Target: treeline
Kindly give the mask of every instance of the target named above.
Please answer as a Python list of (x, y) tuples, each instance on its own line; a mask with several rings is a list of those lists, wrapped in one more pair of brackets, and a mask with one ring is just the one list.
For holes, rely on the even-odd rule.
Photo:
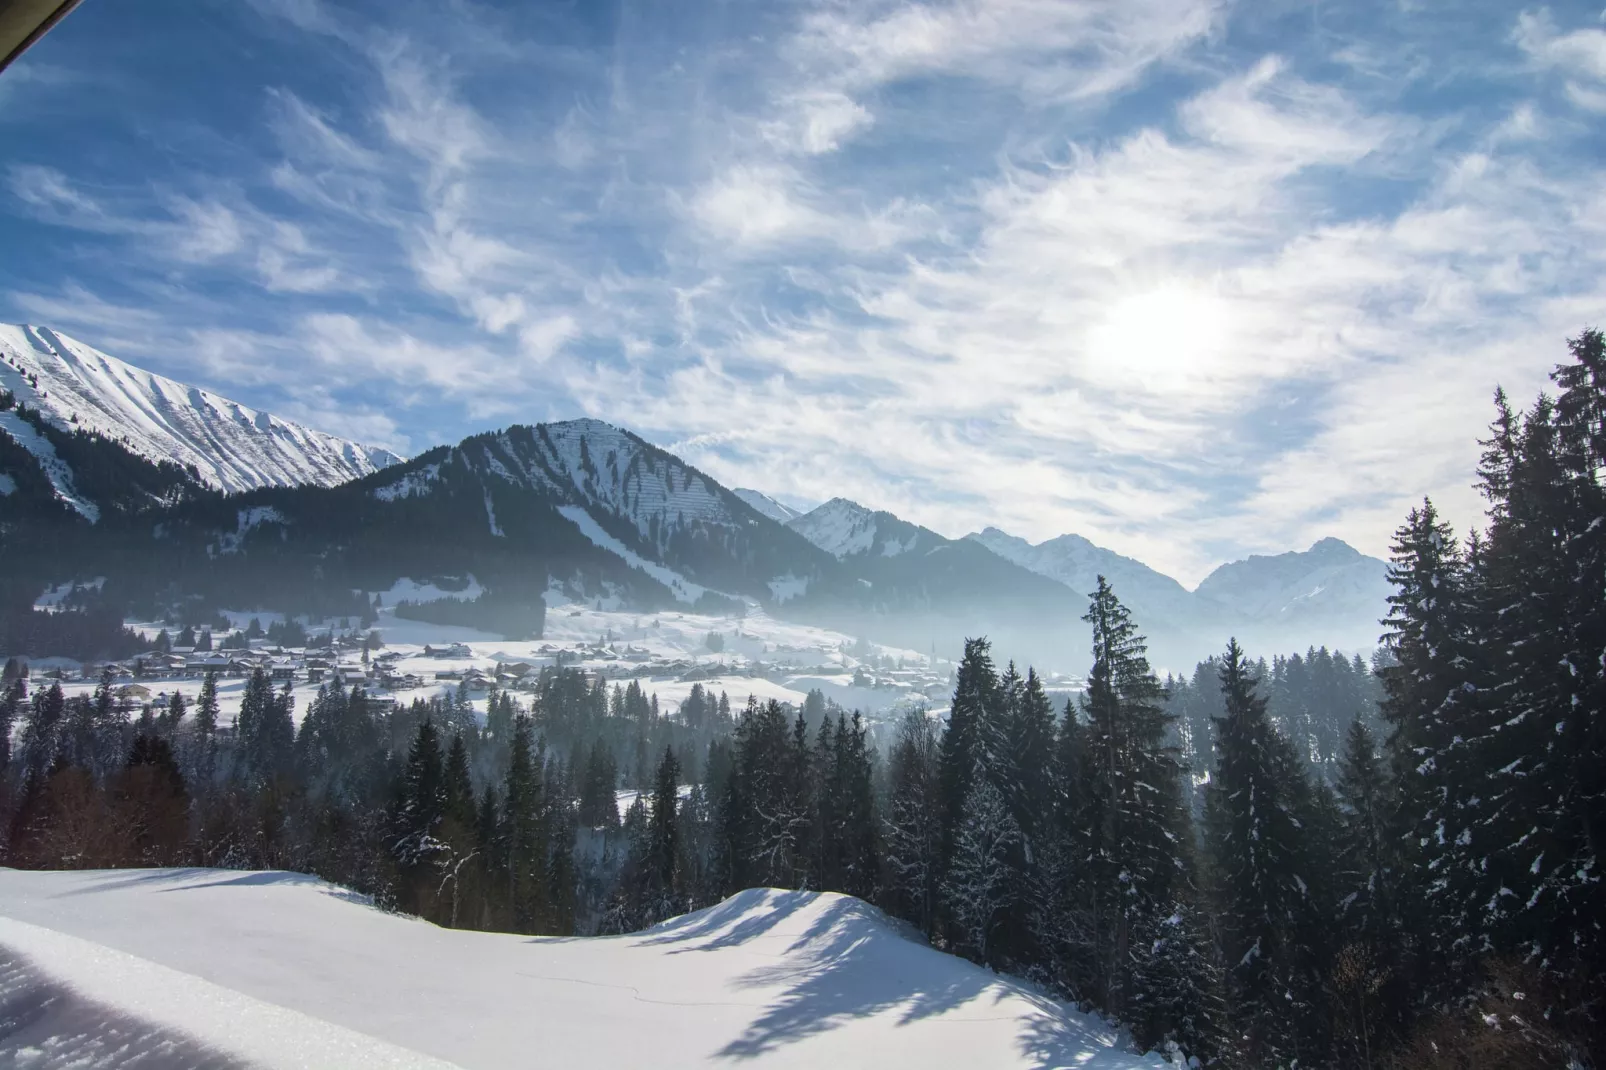
[(114, 609), (100, 605), (54, 612), (34, 609), (31, 595), (0, 584), (0, 650), (15, 656), (61, 656), (80, 660), (119, 659), (131, 656), (147, 646), (140, 634), (125, 626), (122, 615)]
[[(1338, 783), (1346, 737), (1351, 725), (1359, 719), (1376, 737), (1383, 732), (1380, 710), (1382, 694), (1379, 671), (1388, 667), (1391, 657), (1386, 649), (1375, 652), (1370, 663), (1355, 654), (1348, 657), (1323, 647), (1308, 649), (1306, 653), (1257, 659), (1251, 669), (1263, 689), (1272, 723), (1298, 748), (1316, 776), (1331, 786)], [(1219, 678), (1222, 665), (1220, 657), (1214, 656), (1198, 663), (1190, 677), (1166, 675), (1167, 711), (1174, 718), (1173, 734), (1184, 758), (1196, 773), (1211, 768), (1212, 724), (1226, 714)], [(1204, 784), (1195, 782), (1193, 796), (1196, 816), (1203, 813)]]
[(545, 623), (546, 607), (542, 592), (497, 589), (487, 591), (472, 599), (445, 598), (421, 602), (402, 600), (392, 608), (398, 618), (451, 626), (468, 627), (499, 634), (512, 641), (542, 638)]

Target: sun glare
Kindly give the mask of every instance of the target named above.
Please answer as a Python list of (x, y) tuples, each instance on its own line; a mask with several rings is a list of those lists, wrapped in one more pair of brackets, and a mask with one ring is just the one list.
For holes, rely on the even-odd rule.
[(1222, 297), (1186, 284), (1169, 284), (1119, 300), (1088, 334), (1088, 371), (1097, 379), (1120, 385), (1137, 385), (1155, 391), (1177, 390), (1213, 376), (1227, 358), (1231, 313)]

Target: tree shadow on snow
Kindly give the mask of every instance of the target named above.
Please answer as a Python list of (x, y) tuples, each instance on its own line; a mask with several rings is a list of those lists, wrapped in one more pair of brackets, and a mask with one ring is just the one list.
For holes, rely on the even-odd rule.
[(1146, 1065), (1156, 1057), (1137, 1055), (1124, 1033), (1092, 1016), (1071, 1016), (1063, 1006), (1045, 997), (1033, 994), (1028, 997), (1038, 1005), (1041, 1015), (1030, 1020), (1018, 1039), (1018, 1048), (1035, 1070), (1091, 1070), (1108, 1067), (1112, 1070)]
[(788, 987), (739, 1037), (717, 1052), (723, 1058), (748, 1060), (859, 1020), (894, 1011), (899, 1028), (971, 1004), (978, 1004), (971, 1020), (986, 1020), (989, 1010), (1011, 996), (1025, 1002), (1002, 1012), (1020, 1023), (1015, 1046), (1028, 1065), (1040, 1070), (1138, 1065), (1142, 1060), (1125, 1047), (1122, 1036), (1096, 1019), (1087, 1018), (1021, 982), (1002, 977), (972, 963), (929, 948), (893, 930), (885, 917), (859, 900), (843, 897), (831, 902), (788, 949), (786, 961), (750, 971), (735, 983), (742, 988)]
[[(695, 946), (676, 948), (669, 953), (693, 951), (712, 951), (740, 945), (764, 935), (788, 917), (815, 900), (817, 893), (796, 891), (750, 890), (732, 897), (711, 908), (667, 921), (649, 930), (637, 939), (638, 945), (653, 946), (703, 941)], [(755, 910), (761, 903), (765, 909)]]
[(736, 982), (741, 987), (789, 986), (781, 996), (735, 1040), (719, 1052), (721, 1056), (740, 1059), (755, 1058), (785, 1044), (794, 1043), (841, 1026), (851, 1020), (872, 1017), (892, 1008), (901, 1008), (899, 1026), (942, 1013), (982, 997), (991, 988), (998, 988), (995, 999), (1005, 994), (996, 977), (977, 967), (955, 960), (946, 963), (942, 955), (885, 930), (878, 919), (866, 925), (868, 909), (857, 900), (842, 898), (830, 903), (788, 950), (788, 961), (753, 970)]
[(295, 885), (314, 885), (335, 898), (364, 905), (371, 905), (371, 899), (359, 893), (327, 883), (315, 876), (285, 871), (228, 871), (205, 868), (183, 868), (178, 869), (126, 870), (105, 871), (102, 879), (62, 892), (62, 896), (78, 896), (145, 885), (172, 885), (158, 889), (164, 892), (178, 892), (221, 887)]
[(0, 945), (0, 1066), (81, 1068), (85, 1070), (117, 1070), (146, 1067), (157, 1070), (244, 1070), (248, 1064), (179, 1032), (81, 996), (69, 986), (50, 977), (26, 957)]

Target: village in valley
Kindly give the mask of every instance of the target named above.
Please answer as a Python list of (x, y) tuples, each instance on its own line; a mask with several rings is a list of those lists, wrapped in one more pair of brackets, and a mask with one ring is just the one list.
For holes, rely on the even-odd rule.
[[(361, 688), (375, 712), (446, 694), (483, 715), (489, 695), (506, 691), (529, 702), (544, 671), (563, 668), (583, 673), (589, 685), (637, 686), (671, 717), (694, 685), (739, 707), (750, 697), (801, 706), (811, 690), (845, 710), (858, 710), (873, 722), (887, 723), (901, 710), (923, 706), (937, 716), (946, 708), (953, 689), (954, 663), (931, 654), (881, 645), (821, 628), (776, 620), (754, 605), (742, 616), (715, 616), (676, 611), (652, 615), (568, 603), (549, 608), (542, 638), (517, 642), (474, 630), (399, 618), (382, 596), (372, 619), (305, 622), (267, 613), (227, 612), (212, 626), (177, 627), (165, 622), (129, 622), (152, 642), (149, 649), (117, 661), (82, 663), (54, 656), (14, 662), (11, 672), (26, 672), (34, 686), (58, 681), (68, 695), (94, 692), (105, 685), (122, 709), (136, 719), (143, 709), (164, 710), (176, 691), (193, 701), (207, 675), (215, 674), (222, 724), (232, 724), (247, 680), (260, 668), (277, 690), (288, 687), (301, 706), (324, 685)], [(51, 609), (72, 601), (72, 587), (49, 588), (36, 608)], [(1047, 681), (1050, 691), (1072, 693), (1081, 681), (1060, 676)], [(410, 584), (404, 594), (415, 596), (428, 588)]]

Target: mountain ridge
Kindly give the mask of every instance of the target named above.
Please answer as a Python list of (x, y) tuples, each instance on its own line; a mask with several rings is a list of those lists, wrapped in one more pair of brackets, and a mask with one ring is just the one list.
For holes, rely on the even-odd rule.
[(304, 484), (331, 485), (365, 475), (401, 461), (400, 455), (311, 428), (134, 366), (48, 326), (0, 324), (0, 387), (63, 431), (82, 430), (101, 434), (151, 462), (169, 461), (194, 470), (202, 483), (217, 490), (236, 492), (262, 487)]

